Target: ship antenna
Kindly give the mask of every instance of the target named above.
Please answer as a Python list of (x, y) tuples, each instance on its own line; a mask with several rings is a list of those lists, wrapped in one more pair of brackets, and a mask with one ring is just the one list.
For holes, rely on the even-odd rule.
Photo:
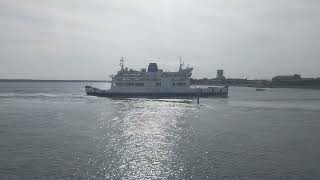
[(180, 55), (179, 59), (180, 59), (179, 71), (182, 71), (182, 57)]
[(120, 61), (121, 71), (125, 70), (124, 69), (124, 58), (122, 57)]

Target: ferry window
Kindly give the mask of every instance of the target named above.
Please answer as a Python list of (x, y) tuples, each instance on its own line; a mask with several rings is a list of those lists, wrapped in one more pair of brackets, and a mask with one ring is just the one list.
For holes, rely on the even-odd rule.
[(125, 82), (125, 86), (134, 86), (134, 83), (127, 82), (126, 84)]
[(161, 86), (161, 82), (156, 82), (156, 86)]
[(125, 84), (121, 83), (115, 83), (116, 86), (123, 86)]
[(135, 86), (144, 86), (144, 83), (135, 83)]
[(186, 78), (182, 78), (176, 77), (177, 78), (172, 78), (172, 81), (186, 81), (187, 79)]
[(185, 86), (187, 84), (183, 82), (179, 82), (175, 84), (178, 86)]
[(173, 86), (175, 86), (177, 84), (173, 82), (172, 85)]

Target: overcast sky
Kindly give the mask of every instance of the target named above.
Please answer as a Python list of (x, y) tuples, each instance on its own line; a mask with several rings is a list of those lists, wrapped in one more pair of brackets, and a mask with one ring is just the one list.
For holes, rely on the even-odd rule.
[(217, 69), (224, 69), (226, 77), (253, 78), (270, 78), (275, 75), (298, 73), (305, 77), (320, 77), (320, 0), (314, 0), (66, 0), (0, 0), (0, 78), (64, 79), (105, 79), (106, 75), (113, 74), (119, 69), (119, 61), (122, 56), (126, 59), (125, 65), (137, 68), (144, 67), (151, 61), (157, 62), (159, 67), (168, 70), (178, 70), (180, 55), (186, 63), (194, 67), (194, 77), (214, 77)]

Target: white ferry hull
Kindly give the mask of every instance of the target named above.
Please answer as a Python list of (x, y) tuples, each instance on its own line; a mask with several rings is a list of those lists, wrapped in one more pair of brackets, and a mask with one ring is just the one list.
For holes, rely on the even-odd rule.
[(119, 98), (186, 98), (207, 97), (227, 97), (228, 95), (228, 87), (218, 87), (212, 88), (212, 87), (205, 89), (190, 89), (189, 91), (185, 92), (132, 92), (113, 92), (109, 90), (102, 90), (90, 86), (86, 86), (86, 94), (92, 96), (104, 97)]

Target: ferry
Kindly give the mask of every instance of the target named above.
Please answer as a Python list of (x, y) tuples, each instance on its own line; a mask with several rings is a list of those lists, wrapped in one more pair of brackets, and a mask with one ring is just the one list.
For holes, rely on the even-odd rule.
[(139, 70), (130, 69), (124, 66), (124, 61), (123, 57), (120, 61), (120, 69), (116, 75), (111, 75), (112, 80), (110, 82), (112, 87), (108, 90), (99, 89), (92, 86), (85, 86), (86, 95), (102, 97), (127, 98), (188, 98), (211, 97), (228, 97), (228, 86), (222, 87), (209, 87), (203, 88), (195, 87), (191, 87), (190, 79), (192, 75), (193, 68), (189, 66), (185, 67), (180, 58), (180, 65), (178, 71), (174, 72), (166, 72), (161, 69), (158, 69), (157, 63), (150, 63), (147, 69), (143, 68)]

